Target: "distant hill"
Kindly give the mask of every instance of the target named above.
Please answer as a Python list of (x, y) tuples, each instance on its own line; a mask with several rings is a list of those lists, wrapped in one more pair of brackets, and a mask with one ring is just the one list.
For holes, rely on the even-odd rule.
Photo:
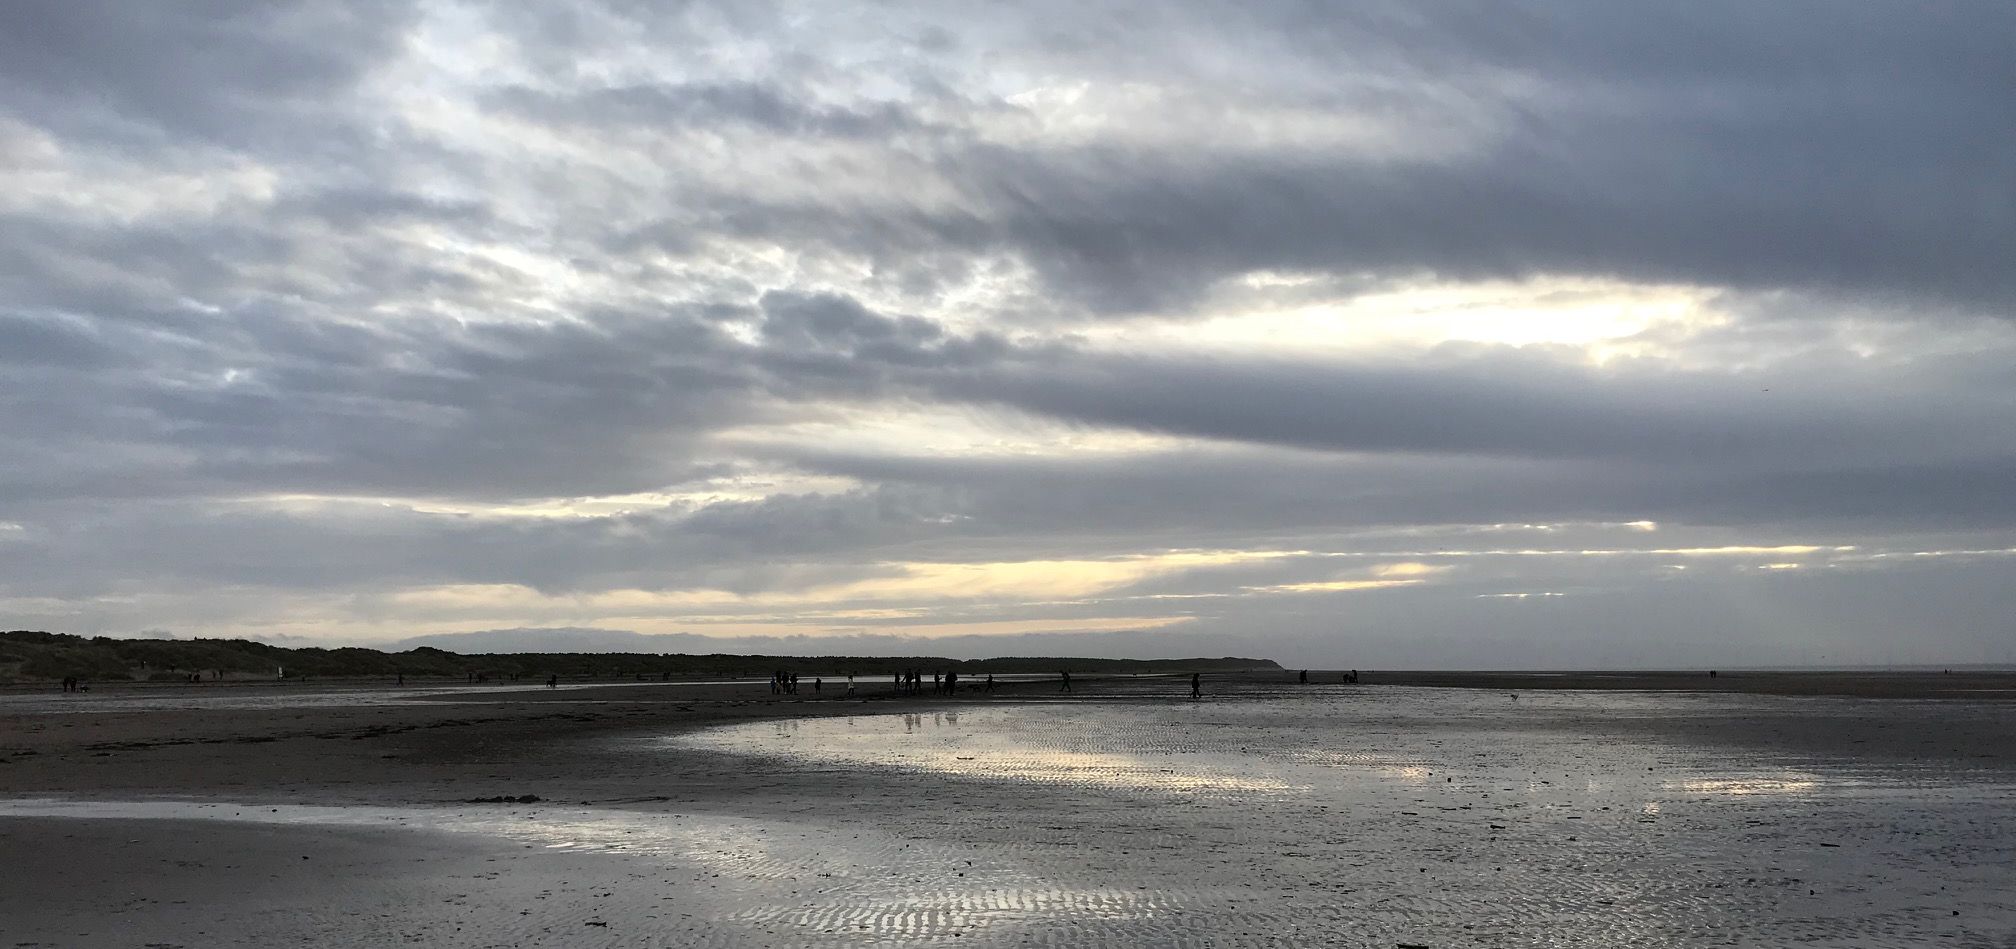
[(1145, 672), (1279, 670), (1274, 660), (1231, 657), (1151, 660), (1068, 657), (1003, 657), (968, 661), (926, 656), (875, 657), (585, 652), (525, 652), (467, 655), (425, 645), (398, 652), (361, 648), (282, 647), (241, 639), (119, 639), (19, 630), (0, 633), (0, 681), (51, 680), (74, 676), (89, 680), (173, 680), (200, 673), (204, 678), (249, 679), (391, 676), (465, 678), (471, 675), (621, 679), (670, 676), (761, 676), (779, 668), (808, 673), (887, 674), (910, 668), (972, 672)]

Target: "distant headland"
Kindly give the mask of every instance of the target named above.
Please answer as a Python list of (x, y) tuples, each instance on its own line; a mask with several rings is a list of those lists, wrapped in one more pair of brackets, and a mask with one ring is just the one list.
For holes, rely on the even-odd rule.
[(1280, 670), (1274, 660), (1239, 657), (1144, 659), (1073, 657), (1003, 657), (965, 660), (927, 656), (884, 657), (556, 652), (529, 652), (467, 655), (429, 646), (393, 652), (361, 647), (283, 647), (242, 639), (128, 639), (18, 630), (0, 633), (0, 682), (76, 679), (111, 681), (257, 680), (391, 676), (457, 678), (500, 678), (555, 675), (564, 678), (623, 679), (681, 677), (766, 676), (780, 667), (820, 673), (885, 674), (904, 669), (955, 670), (964, 673), (1048, 673), (1063, 669), (1086, 673), (1217, 672)]

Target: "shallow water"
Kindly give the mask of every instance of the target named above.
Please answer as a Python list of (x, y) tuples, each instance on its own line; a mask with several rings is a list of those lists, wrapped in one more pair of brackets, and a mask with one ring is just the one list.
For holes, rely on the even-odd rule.
[[(816, 930), (860, 906), (899, 906), (971, 931), (1002, 922), (1024, 943), (1260, 945), (1283, 943), (1482, 945), (1774, 945), (1803, 940), (1838, 946), (2016, 945), (2016, 785), (2006, 767), (1770, 748), (1778, 726), (1819, 716), (1879, 715), (1913, 731), (1938, 725), (2003, 728), (2005, 711), (1947, 704), (1601, 693), (1506, 694), (1344, 689), (1246, 700), (1117, 705), (1060, 704), (729, 725), (663, 739), (663, 747), (741, 755), (763, 770), (872, 772), (887, 779), (886, 794), (799, 813), (855, 819), (926, 787), (950, 806), (896, 811), (934, 841), (972, 846), (985, 861), (966, 887), (934, 886), (927, 899), (901, 889), (814, 902), (792, 918)], [(1677, 720), (1742, 722), (1750, 745), (1631, 737), (1644, 726)], [(899, 866), (912, 840), (901, 826), (858, 860)]]

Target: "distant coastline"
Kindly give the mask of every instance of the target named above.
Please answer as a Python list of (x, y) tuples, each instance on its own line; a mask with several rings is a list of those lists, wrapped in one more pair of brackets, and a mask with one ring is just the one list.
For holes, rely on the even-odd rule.
[(529, 652), (464, 654), (424, 645), (397, 653), (361, 647), (282, 647), (241, 639), (125, 639), (18, 630), (0, 633), (0, 683), (56, 681), (67, 678), (105, 682), (252, 681), (386, 677), (502, 679), (555, 676), (565, 680), (633, 680), (700, 677), (762, 677), (780, 669), (807, 674), (887, 675), (905, 669), (990, 673), (1140, 673), (1281, 671), (1275, 660), (1243, 657), (1136, 659), (1076, 657), (1001, 657), (965, 660), (928, 656), (820, 656), (591, 652)]

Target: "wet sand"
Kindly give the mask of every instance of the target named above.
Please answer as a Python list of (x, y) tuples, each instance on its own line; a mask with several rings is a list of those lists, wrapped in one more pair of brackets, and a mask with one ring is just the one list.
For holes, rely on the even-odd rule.
[(1385, 946), (2016, 945), (2016, 705), (1989, 701), (1926, 701), (1683, 693), (1452, 690), (1286, 683), (1278, 677), (1213, 678), (1206, 702), (1182, 701), (1188, 683), (1167, 679), (1085, 680), (1067, 697), (1046, 683), (946, 699), (790, 701), (757, 684), (320, 697), (248, 693), (139, 708), (97, 691), (59, 711), (0, 700), (0, 866), (45, 868), (0, 887), (9, 944), (60, 945), (800, 945)]
[(1566, 690), (1706, 692), (1770, 695), (1823, 695), (1896, 698), (1988, 700), (2016, 701), (2016, 671), (1987, 671), (1964, 669), (1956, 671), (1842, 671), (1836, 672), (1715, 670), (1623, 672), (1489, 672), (1371, 671), (1361, 674), (1361, 683), (1447, 688), (1470, 688), (1500, 690)]
[(470, 907), (466, 895), (504, 848), (481, 836), (307, 825), (283, 827), (189, 819), (46, 819), (0, 816), (0, 850), (9, 869), (0, 904), (7, 946), (240, 946), (434, 943), (460, 929)]

